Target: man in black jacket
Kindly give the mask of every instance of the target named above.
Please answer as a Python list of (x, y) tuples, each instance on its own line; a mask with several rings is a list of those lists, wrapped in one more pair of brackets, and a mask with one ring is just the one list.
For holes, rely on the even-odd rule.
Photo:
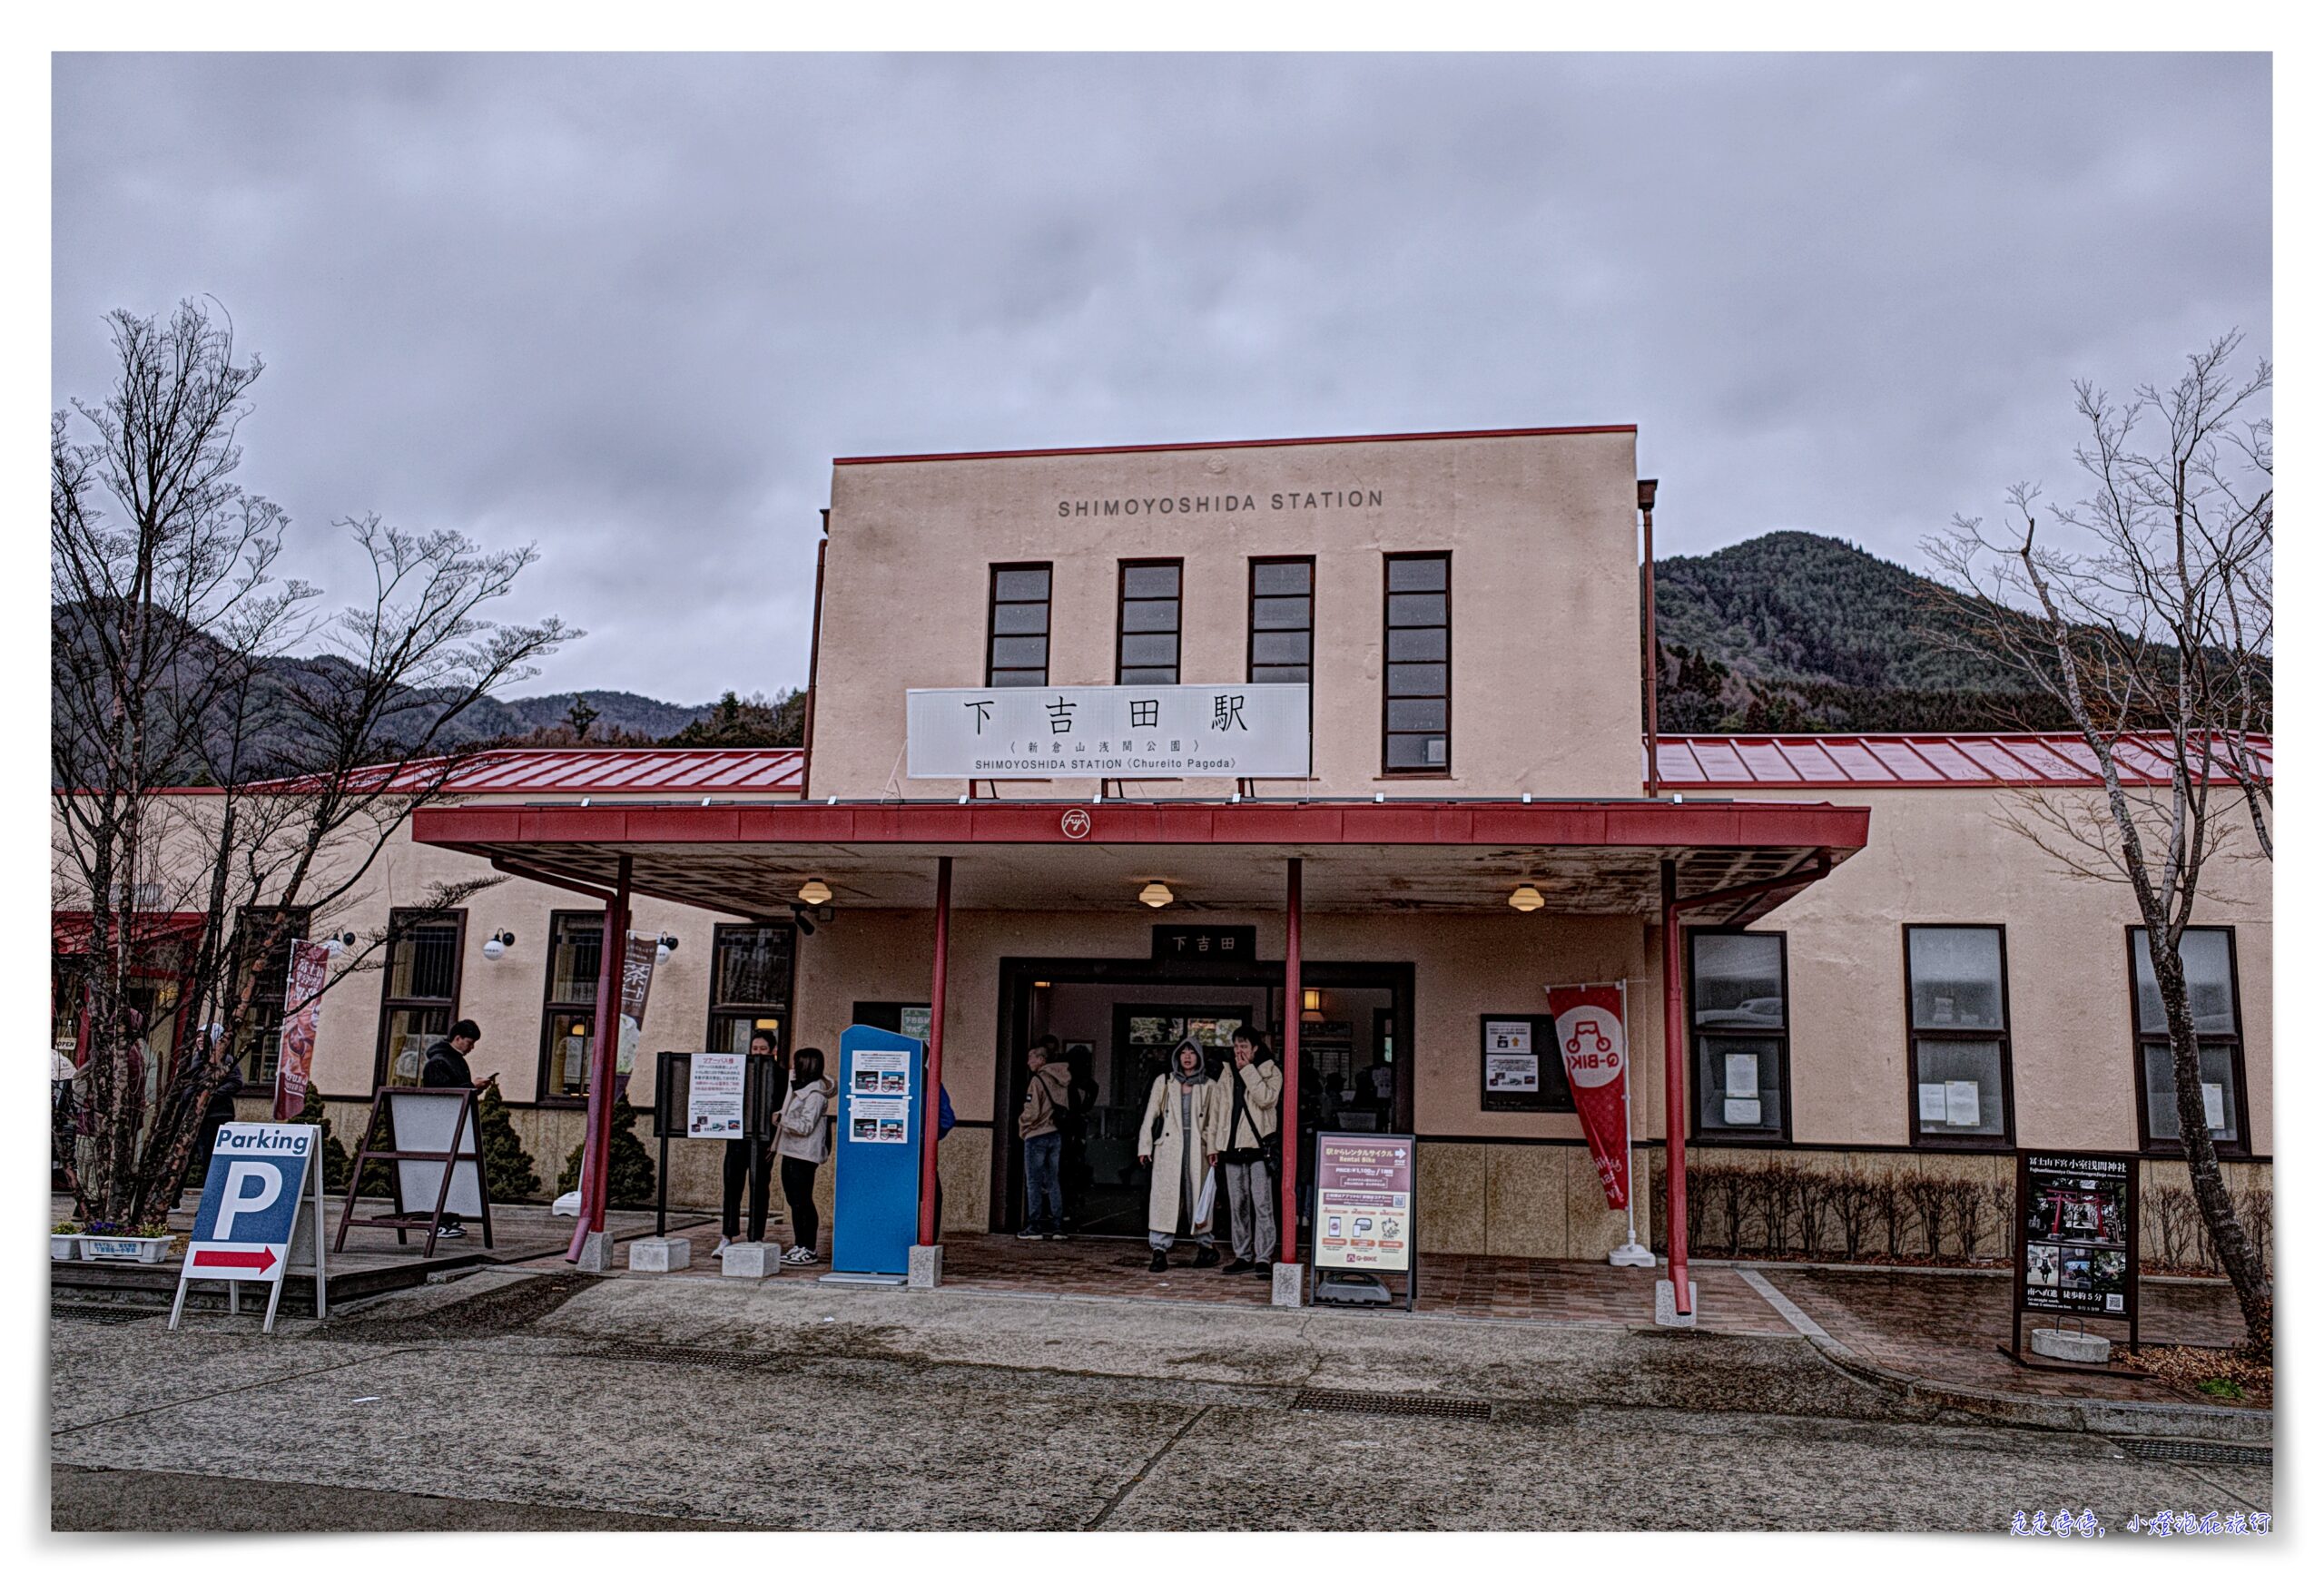
[[(419, 1085), (424, 1088), (477, 1088), (467, 1057), (480, 1039), (480, 1027), (474, 1021), (463, 1018), (454, 1023), (446, 1037), (428, 1047)], [(464, 1238), (465, 1233), (460, 1215), (447, 1211), (438, 1223), (438, 1236), (445, 1238)]]

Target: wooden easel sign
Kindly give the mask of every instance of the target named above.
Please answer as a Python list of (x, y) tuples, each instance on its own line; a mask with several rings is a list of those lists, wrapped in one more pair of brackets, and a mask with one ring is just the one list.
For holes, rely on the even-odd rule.
[(322, 1246), (322, 1184), (317, 1168), (320, 1130), (312, 1125), (232, 1122), (221, 1124), (168, 1323), (173, 1331), (180, 1324), (188, 1285), (196, 1280), (229, 1283), (229, 1312), (239, 1313), (240, 1284), (255, 1282), (270, 1288), (262, 1330), (272, 1332), (285, 1278), (296, 1255), (305, 1258), (315, 1281), (316, 1317), (327, 1317), (326, 1275)]

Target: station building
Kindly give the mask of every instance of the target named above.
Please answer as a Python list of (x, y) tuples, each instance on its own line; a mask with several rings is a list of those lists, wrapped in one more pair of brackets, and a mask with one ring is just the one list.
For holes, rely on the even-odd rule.
[[(2163, 1179), (2177, 1152), (2159, 1018), (2129, 890), (2066, 874), (2023, 832), (2028, 799), (2072, 814), (2091, 805), (2098, 777), (2078, 739), (2032, 736), (1670, 737), (1650, 734), (1643, 703), (1644, 542), (1632, 428), (1602, 428), (841, 459), (832, 469), (803, 753), (584, 749), (487, 754), (388, 852), (356, 930), (389, 938), (386, 972), (332, 990), (319, 1031), (316, 1078), (344, 1128), (381, 1083), (412, 1080), (421, 1037), (471, 1016), (546, 1175), (579, 1136), (606, 905), (623, 900), (634, 931), (670, 939), (651, 990), (643, 1048), (738, 1048), (754, 1027), (831, 1050), (852, 1021), (934, 1036), (959, 1126), (940, 1151), (949, 1230), (1013, 1230), (1023, 1197), (1013, 1134), (1029, 1041), (1053, 1033), (1097, 1082), (1086, 1231), (1140, 1234), (1146, 1198), (1134, 1136), (1157, 1059), (1188, 1031), (1216, 1048), (1245, 1020), (1298, 1047), (1301, 1128), (1412, 1133), (1417, 1143), (1415, 1234), (1421, 1251), (1596, 1259), (1624, 1239), (1624, 1217), (1608, 1211), (1557, 1058), (1544, 1047), (1530, 1088), (1487, 1059), (1494, 1029), (1546, 1020), (1548, 984), (1626, 985), (1636, 1183), (1643, 1234), (1674, 1127), (1693, 1161), (1783, 1156), (1828, 1171), (1915, 1160), (2004, 1183), (2015, 1146), (2141, 1151)], [(2266, 863), (2219, 859), (2187, 949), (2221, 1148), (2239, 1183), (2265, 1181), (2272, 1145), (2270, 880)], [(449, 916), (404, 925), (396, 911), (447, 879), (501, 877)], [(673, 1197), (715, 1201), (710, 1145), (678, 1145)], [(2163, 760), (2132, 745), (2118, 762), (2134, 783), (2168, 778)]]

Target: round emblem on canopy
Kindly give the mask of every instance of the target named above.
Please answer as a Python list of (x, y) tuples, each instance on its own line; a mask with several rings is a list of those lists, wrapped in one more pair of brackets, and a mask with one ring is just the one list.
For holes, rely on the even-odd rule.
[(1068, 840), (1078, 841), (1086, 838), (1090, 829), (1090, 816), (1085, 809), (1078, 807), (1067, 810), (1061, 817), (1060, 827), (1063, 834)]

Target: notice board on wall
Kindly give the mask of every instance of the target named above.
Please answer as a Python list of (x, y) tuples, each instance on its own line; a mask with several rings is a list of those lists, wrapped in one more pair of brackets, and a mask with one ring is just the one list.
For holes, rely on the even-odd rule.
[(1479, 1018), (1480, 1106), (1487, 1111), (1574, 1112), (1575, 1105), (1556, 1041), (1555, 1018), (1545, 1013), (1487, 1013)]

